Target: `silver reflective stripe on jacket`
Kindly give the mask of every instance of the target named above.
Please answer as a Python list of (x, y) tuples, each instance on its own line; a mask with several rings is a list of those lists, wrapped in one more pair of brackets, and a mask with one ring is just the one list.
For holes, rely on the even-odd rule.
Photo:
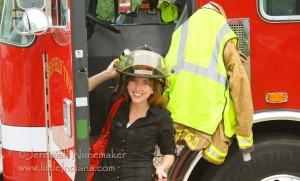
[(178, 53), (177, 60), (177, 64), (175, 68), (174, 69), (174, 73), (178, 73), (182, 70), (183, 70), (201, 75), (205, 77), (208, 77), (220, 83), (225, 86), (226, 84), (226, 76), (223, 75), (217, 72), (218, 57), (220, 50), (219, 48), (221, 43), (223, 39), (230, 30), (230, 28), (228, 24), (224, 24), (217, 36), (215, 46), (213, 52), (213, 54), (211, 58), (209, 67), (207, 68), (191, 63), (184, 58), (184, 50), (186, 43), (187, 36), (188, 30), (188, 22), (190, 21), (186, 21), (182, 26), (181, 32), (181, 36)]

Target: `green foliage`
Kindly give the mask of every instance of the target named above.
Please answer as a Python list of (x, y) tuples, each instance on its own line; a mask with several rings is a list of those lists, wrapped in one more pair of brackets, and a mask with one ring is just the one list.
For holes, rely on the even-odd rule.
[(132, 6), (131, 5), (132, 9), (130, 10), (135, 11), (138, 6), (142, 1), (140, 0), (131, 0)]
[(0, 23), (1, 21), (2, 11), (4, 3), (4, 0), (0, 0)]
[(114, 14), (114, 0), (98, 0), (97, 11), (98, 16), (101, 20), (110, 21), (108, 22), (113, 22), (115, 21)]
[(4, 5), (4, 0), (0, 0), (0, 10), (2, 13), (3, 3)]

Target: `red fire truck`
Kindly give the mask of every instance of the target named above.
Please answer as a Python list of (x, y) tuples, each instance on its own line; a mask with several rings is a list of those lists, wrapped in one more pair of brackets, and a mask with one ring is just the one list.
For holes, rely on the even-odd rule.
[[(198, 8), (205, 4), (208, 0), (177, 0), (173, 2), (178, 6), (179, 19), (170, 23), (162, 22), (159, 9), (154, 8), (163, 1), (156, 0), (130, 1), (131, 9), (122, 13), (118, 0), (111, 1), (107, 0), (0, 0), (1, 15), (0, 38), (0, 111), (3, 164), (3, 180), (86, 180), (89, 163), (89, 142), (99, 134), (104, 121), (105, 104), (107, 96), (115, 82), (108, 81), (89, 94), (87, 86), (87, 78), (106, 68), (108, 64), (126, 48), (133, 49), (146, 43), (164, 56), (168, 52), (173, 30), (183, 22)], [(245, 64), (251, 82), (255, 113), (253, 126), (255, 146), (251, 161), (243, 162), (242, 157), (234, 141), (224, 165), (216, 166), (203, 160), (201, 152), (193, 152), (184, 147), (178, 151), (175, 164), (169, 173), (170, 180), (245, 181), (261, 180), (265, 181), (284, 180), (300, 180), (300, 78), (299, 74), (300, 62), (300, 0), (242, 0), (238, 1), (214, 0), (223, 6), (227, 14), (228, 22), (239, 38), (239, 49), (250, 59)]]

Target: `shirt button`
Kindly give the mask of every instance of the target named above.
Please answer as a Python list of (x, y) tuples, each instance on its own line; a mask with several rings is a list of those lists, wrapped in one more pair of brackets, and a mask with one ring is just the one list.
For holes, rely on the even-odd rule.
[(126, 141), (124, 137), (122, 140), (123, 143)]
[(119, 180), (120, 178), (120, 176), (117, 176), (116, 179)]
[(124, 152), (124, 149), (122, 147), (121, 152)]

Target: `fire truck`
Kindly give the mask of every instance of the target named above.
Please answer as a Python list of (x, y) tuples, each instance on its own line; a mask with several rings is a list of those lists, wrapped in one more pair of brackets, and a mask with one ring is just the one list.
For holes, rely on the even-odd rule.
[[(115, 81), (108, 81), (98, 87), (92, 93), (88, 92), (88, 78), (106, 68), (112, 60), (126, 48), (131, 49), (146, 44), (165, 56), (170, 46), (172, 32), (208, 0), (177, 0), (173, 2), (177, 7), (178, 19), (171, 22), (163, 22), (158, 7), (162, 0), (127, 1), (122, 3), (117, 0), (112, 1), (106, 0), (0, 0), (1, 16), (0, 37), (0, 107), (2, 160), (3, 167), (2, 174), (3, 179), (8, 181), (45, 180), (86, 180), (89, 163), (89, 153), (90, 141), (96, 138), (100, 131), (105, 118), (105, 103)], [(238, 1), (214, 0), (225, 9), (229, 24), (239, 38), (238, 48), (249, 59), (244, 64), (250, 78), (255, 111), (253, 128), (255, 146), (251, 161), (244, 162), (234, 140), (225, 162), (221, 165), (213, 165), (203, 160), (201, 151), (191, 151), (185, 147), (178, 149), (175, 164), (169, 172), (169, 180), (244, 181), (264, 180), (262, 181), (300, 180), (300, 72), (300, 0), (242, 0)]]

